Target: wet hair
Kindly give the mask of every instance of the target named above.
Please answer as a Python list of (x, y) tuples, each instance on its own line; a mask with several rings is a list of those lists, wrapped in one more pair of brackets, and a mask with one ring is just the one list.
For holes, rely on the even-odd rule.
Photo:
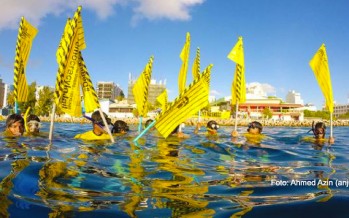
[(26, 120), (28, 122), (32, 121), (33, 120), (39, 122), (40, 122), (40, 120), (38, 116), (33, 114), (32, 114), (28, 116)]
[(145, 123), (145, 128), (146, 128), (154, 121), (152, 119), (148, 119)]
[(171, 134), (175, 134), (178, 133), (179, 129), (179, 124), (171, 133)]
[(247, 131), (248, 131), (252, 128), (258, 128), (259, 129), (259, 133), (261, 133), (263, 129), (263, 127), (261, 123), (257, 121), (254, 121), (248, 124), (248, 128)]
[[(104, 126), (103, 120), (101, 116), (99, 111), (95, 111), (95, 113), (94, 111), (91, 117), (93, 122), (93, 124), (97, 124), (103, 126)], [(106, 113), (103, 112), (105, 118), (107, 122), (107, 124), (111, 125), (111, 120)]]
[(116, 120), (111, 131), (111, 133), (121, 133), (123, 131), (125, 132), (129, 131), (129, 127), (128, 127), (127, 123), (121, 120), (117, 120), (117, 122)]
[(320, 133), (317, 132), (318, 129), (323, 129), (323, 137), (325, 138), (326, 127), (325, 123), (321, 122), (317, 122), (314, 126), (314, 120), (312, 123), (312, 129), (309, 131), (312, 131), (315, 137), (316, 136)]
[(207, 128), (214, 130), (220, 129), (219, 128), (219, 126), (216, 121), (212, 120), (210, 120), (207, 124)]
[(23, 126), (24, 124), (24, 120), (22, 116), (18, 114), (12, 114), (8, 116), (6, 120), (6, 128), (8, 128), (13, 124), (19, 121)]

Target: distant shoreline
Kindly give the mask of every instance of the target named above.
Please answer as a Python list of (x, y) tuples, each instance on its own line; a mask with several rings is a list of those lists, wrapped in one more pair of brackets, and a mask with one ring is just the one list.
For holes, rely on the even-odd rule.
[[(261, 119), (257, 120), (264, 126), (274, 126), (297, 127), (307, 127), (312, 126), (312, 121), (318, 122), (320, 121), (325, 123), (328, 127), (330, 124), (329, 120), (313, 119), (309, 118), (303, 121), (294, 121), (272, 120), (265, 120)], [(227, 119), (215, 118), (201, 118), (200, 121), (201, 125), (206, 125), (207, 122), (211, 120), (215, 120), (219, 125), (224, 126), (231, 126), (235, 125), (235, 119)], [(92, 122), (82, 117), (76, 118), (70, 118), (56, 117), (55, 122), (66, 123), (76, 123), (87, 124)], [(130, 125), (139, 123), (139, 118), (111, 118), (113, 124), (117, 120), (122, 120)], [(349, 126), (349, 120), (333, 120), (333, 126)], [(189, 126), (195, 126), (199, 120), (197, 118), (188, 118), (184, 123)], [(247, 126), (251, 122), (256, 120), (246, 119), (238, 119), (238, 126)], [(40, 117), (41, 122), (50, 122), (50, 117)], [(143, 124), (149, 119), (155, 119), (153, 118), (143, 118)], [(7, 117), (3, 117), (0, 120), (5, 121)]]

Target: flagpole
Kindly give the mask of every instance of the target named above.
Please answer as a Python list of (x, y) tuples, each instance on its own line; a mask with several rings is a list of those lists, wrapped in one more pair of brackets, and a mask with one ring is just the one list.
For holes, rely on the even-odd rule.
[(101, 108), (98, 108), (100, 114), (103, 121), (105, 127), (107, 127), (106, 130), (110, 137), (112, 143), (113, 143), (115, 142), (113, 137), (111, 133), (106, 120), (103, 112)]
[(156, 121), (155, 119), (154, 121), (143, 130), (133, 141), (136, 142), (140, 139), (138, 138), (140, 138), (151, 128), (155, 125)]
[(19, 102), (15, 101), (14, 113), (17, 114), (18, 112), (18, 103)]
[[(201, 111), (202, 110), (199, 110), (198, 115), (198, 123), (200, 123)], [(200, 130), (200, 125), (198, 125), (198, 130)]]
[(331, 111), (330, 116), (330, 136), (332, 139), (333, 135), (333, 114)]
[(50, 125), (49, 140), (52, 141), (53, 131), (54, 125), (55, 113), (56, 107), (56, 103), (53, 103), (51, 118)]
[(142, 116), (140, 116), (139, 121), (138, 129), (138, 133), (140, 133), (142, 129)]
[(235, 117), (235, 125), (234, 130), (237, 131), (237, 126), (238, 112), (238, 102), (236, 102), (236, 106)]

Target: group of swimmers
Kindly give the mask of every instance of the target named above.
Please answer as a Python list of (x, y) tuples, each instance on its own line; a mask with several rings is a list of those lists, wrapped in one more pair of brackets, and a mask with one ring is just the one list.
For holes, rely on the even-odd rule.
[[(25, 135), (38, 135), (40, 132), (41, 123), (39, 117), (33, 114), (29, 115), (25, 120), (21, 115), (13, 114), (6, 119), (6, 128), (3, 136), (14, 137)], [(91, 117), (83, 116), (92, 122), (92, 130), (77, 135), (73, 138), (85, 140), (106, 140), (110, 139), (107, 129), (110, 126), (105, 126), (103, 120), (99, 111), (95, 111)], [(315, 124), (313, 123), (311, 131), (313, 132), (313, 137), (306, 139), (306, 141), (312, 141), (316, 143), (321, 143), (325, 142), (326, 128), (325, 124), (322, 122), (318, 122)], [(113, 125), (110, 118), (103, 112), (106, 121), (108, 125), (112, 125), (111, 134), (116, 135), (124, 134), (129, 131), (129, 127), (127, 123), (121, 120), (116, 120)], [(257, 121), (254, 121), (248, 124), (247, 132), (243, 134), (247, 138), (256, 138), (261, 139), (265, 136), (262, 133), (263, 127), (261, 123)], [(211, 120), (206, 124), (206, 135), (216, 135), (219, 128), (218, 122)], [(181, 125), (179, 125), (172, 131), (171, 136), (175, 136), (179, 138), (188, 138), (189, 136), (183, 133)], [(198, 134), (201, 125), (199, 122), (194, 130), (194, 134)], [(236, 139), (239, 135), (237, 131), (232, 131), (231, 136)], [(150, 119), (145, 122), (145, 128), (154, 121)], [(329, 137), (328, 141), (330, 144), (334, 143), (334, 137)]]
[(6, 128), (4, 132), (4, 136), (9, 137), (14, 137), (21, 136), (25, 134), (34, 134), (34, 135), (39, 133), (41, 125), (39, 117), (33, 114), (29, 115), (25, 120), (21, 115), (17, 114), (12, 114), (7, 117), (6, 122)]
[[(6, 126), (5, 130), (3, 134), (6, 137), (14, 137), (32, 135), (36, 136), (40, 134), (40, 130), (41, 124), (39, 117), (33, 114), (29, 115), (25, 120), (21, 115), (17, 114), (12, 114), (7, 117), (6, 122)], [(84, 116), (88, 119), (92, 121), (93, 129), (81, 134), (77, 134), (74, 138), (85, 140), (106, 140), (111, 138), (107, 133), (106, 128), (104, 124), (101, 116), (99, 111), (95, 111), (91, 117)], [(104, 113), (106, 120), (108, 125), (113, 125), (111, 133), (116, 134), (121, 134), (126, 133), (129, 129), (127, 123), (121, 120), (117, 120), (114, 124), (111, 123), (111, 119)]]

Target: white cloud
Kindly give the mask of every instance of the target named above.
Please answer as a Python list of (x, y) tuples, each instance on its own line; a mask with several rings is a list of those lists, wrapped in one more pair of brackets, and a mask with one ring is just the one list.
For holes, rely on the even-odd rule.
[(151, 20), (160, 19), (181, 20), (183, 21), (191, 19), (190, 12), (190, 8), (196, 5), (202, 4), (205, 0), (135, 0), (138, 1), (138, 6), (134, 10), (134, 15), (132, 19), (133, 25), (141, 19), (147, 19)]
[(35, 26), (39, 25), (41, 19), (50, 14), (59, 15), (66, 12), (72, 15), (78, 5), (82, 5), (83, 8), (94, 11), (97, 15), (99, 19), (105, 19), (114, 14), (116, 10), (115, 6), (118, 5), (128, 6), (132, 8), (134, 13), (133, 18), (133, 22), (142, 19), (147, 19), (151, 20), (158, 19), (183, 20), (187, 20), (191, 18), (190, 13), (190, 8), (196, 5), (202, 4), (204, 0), (101, 0), (23, 0), (1, 0), (0, 15), (0, 30), (5, 29), (17, 29), (20, 21), (20, 17), (24, 16), (27, 20)]
[(265, 83), (254, 82), (246, 84), (246, 87), (257, 87), (263, 91), (265, 93), (269, 95), (275, 95), (276, 93), (276, 89), (272, 85)]
[(0, 13), (0, 29), (10, 28), (13, 29), (17, 28), (20, 21), (20, 17), (23, 16), (35, 26), (37, 26), (40, 20), (48, 14), (58, 14), (62, 12), (61, 10), (64, 5), (64, 1), (60, 0), (44, 0), (46, 1), (38, 0), (3, 0), (1, 4)]
[(159, 18), (167, 18), (173, 20), (186, 20), (190, 19), (189, 9), (193, 6), (203, 3), (203, 0), (138, 0), (139, 4), (134, 10), (137, 16), (144, 17), (151, 20)]
[(217, 96), (222, 94), (218, 91), (216, 90), (215, 90), (211, 90), (210, 92), (210, 96), (211, 95)]

